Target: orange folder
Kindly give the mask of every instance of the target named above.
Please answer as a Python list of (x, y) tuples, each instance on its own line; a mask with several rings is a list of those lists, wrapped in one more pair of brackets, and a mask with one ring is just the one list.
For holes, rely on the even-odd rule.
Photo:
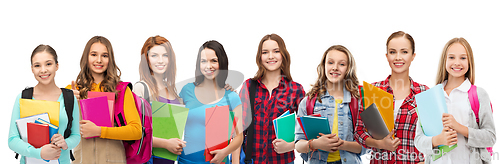
[(364, 81), (363, 82), (363, 89), (364, 93), (363, 97), (364, 103), (364, 110), (368, 107), (373, 103), (375, 103), (389, 131), (392, 131), (394, 128), (394, 102), (393, 95), (379, 88)]
[(21, 99), (19, 100), (20, 108), (20, 118), (22, 118), (35, 115), (44, 113), (48, 113), (50, 121), (50, 123), (54, 125), (59, 127), (59, 123), (60, 103), (56, 101), (35, 100), (31, 99)]

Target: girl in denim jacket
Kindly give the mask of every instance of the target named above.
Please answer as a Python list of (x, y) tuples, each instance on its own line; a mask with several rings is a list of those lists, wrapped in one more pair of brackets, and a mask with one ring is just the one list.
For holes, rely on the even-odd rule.
[(353, 137), (353, 132), (352, 115), (349, 108), (349, 104), (353, 95), (356, 101), (359, 97), (358, 88), (358, 80), (356, 76), (356, 70), (354, 58), (346, 47), (339, 45), (334, 45), (327, 49), (323, 55), (321, 62), (317, 68), (318, 74), (318, 78), (311, 91), (307, 93), (307, 97), (300, 102), (298, 112), (298, 117), (307, 115), (306, 102), (313, 97), (317, 96), (314, 108), (313, 114), (321, 114), (322, 117), (327, 117), (330, 122), (332, 133), (325, 135), (320, 133), (319, 136), (311, 136), (307, 140), (300, 126), (296, 126), (295, 135), (296, 133), (296, 150), (300, 153), (302, 158), (309, 163), (325, 163), (329, 164), (352, 163), (361, 163), (360, 155), (365, 152), (364, 148), (355, 141)]

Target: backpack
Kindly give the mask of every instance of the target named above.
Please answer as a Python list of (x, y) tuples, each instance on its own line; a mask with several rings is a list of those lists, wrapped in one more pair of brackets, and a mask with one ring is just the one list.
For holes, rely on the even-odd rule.
[[(471, 107), (476, 118), (476, 122), (479, 126), (479, 118), (478, 116), (480, 105), (478, 98), (477, 92), (477, 88), (475, 85), (471, 85), (470, 89), (468, 91), (468, 97)], [(492, 147), (488, 147), (485, 149), (487, 149), (491, 156), (493, 156), (493, 152)], [(492, 105), (490, 101), (491, 110), (493, 111)]]
[[(68, 120), (67, 127), (64, 133), (64, 137), (65, 139), (69, 137), (71, 133), (72, 122), (73, 120), (73, 114), (72, 116), (74, 105), (74, 98), (73, 91), (65, 88), (61, 88), (62, 93), (63, 95), (65, 108)], [(22, 92), (22, 97), (20, 98), (27, 99), (32, 99), (33, 95), (33, 87), (28, 87), (30, 88), (25, 88)], [(70, 157), (71, 161), (74, 161), (75, 159), (73, 155), (72, 150), (70, 150)], [(17, 152), (15, 157), (17, 160), (19, 155)]]
[[(151, 158), (152, 152), (152, 109), (148, 101), (138, 96), (132, 92), (133, 97), (135, 102), (138, 113), (141, 119), (142, 127), (142, 136), (140, 140), (124, 141), (123, 142), (125, 149), (126, 156), (128, 164), (133, 163), (145, 163)], [(128, 82), (121, 82), (117, 85), (116, 89), (118, 92), (115, 104), (115, 109), (114, 113), (115, 119), (115, 123), (119, 126), (126, 126), (126, 121), (124, 115), (124, 101), (126, 88), (129, 87), (132, 91), (132, 84)]]
[[(353, 128), (357, 127), (356, 126), (358, 115), (358, 102), (356, 98), (352, 96), (351, 97), (351, 102), (349, 103), (350, 111), (351, 111)], [(307, 100), (306, 103), (306, 107), (307, 115), (309, 115), (313, 114), (314, 110), (315, 103), (317, 99), (317, 94), (312, 97), (312, 98)]]

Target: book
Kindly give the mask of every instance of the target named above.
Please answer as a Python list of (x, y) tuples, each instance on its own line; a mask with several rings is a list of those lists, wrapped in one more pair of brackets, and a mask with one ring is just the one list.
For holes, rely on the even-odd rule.
[(368, 132), (374, 139), (378, 139), (378, 140), (382, 139), (388, 135), (390, 133), (382, 117), (377, 108), (377, 105), (373, 102), (367, 109), (362, 112), (361, 112), (360, 116)]
[(36, 115), (44, 113), (48, 113), (49, 117), (50, 123), (54, 125), (59, 126), (60, 103), (55, 101), (38, 100), (28, 99), (19, 99), (20, 109), (20, 118)]
[(20, 135), (22, 140), (25, 142), (28, 142), (27, 137), (28, 139), (27, 132), (27, 124), (28, 122), (33, 123), (38, 119), (40, 118), (45, 120), (49, 120), (49, 118), (48, 113), (43, 113), (41, 114), (35, 115), (22, 118), (16, 120), (16, 124)]
[(42, 124), (47, 124), (49, 127), (49, 140), (50, 142), (54, 134), (57, 134), (59, 129), (58, 128), (58, 127), (52, 124), (49, 123), (51, 122), (41, 119), (42, 118), (37, 118), (39, 119), (35, 120), (35, 123)]
[[(307, 135), (307, 133), (306, 133), (301, 120), (301, 117), (298, 117), (296, 118), (298, 123), (302, 130), (306, 138), (306, 140), (310, 140), (309, 139)], [(321, 117), (321, 114), (310, 114), (312, 115), (308, 115), (310, 116)]]
[(394, 128), (394, 99), (393, 95), (379, 88), (374, 86), (371, 84), (364, 81), (363, 84), (363, 91), (362, 89), (363, 94), (362, 99), (365, 110), (370, 106), (366, 105), (376, 104), (376, 106), (387, 127), (387, 129), (393, 130)]
[(299, 117), (305, 134), (308, 140), (312, 139), (316, 139), (319, 134), (320, 133), (327, 134), (331, 134), (331, 131), (328, 119), (326, 117), (306, 116), (301, 116), (303, 117)]
[(113, 126), (112, 122), (111, 122), (109, 110), (108, 101), (106, 97), (97, 97), (95, 98), (83, 99), (79, 100), (80, 104), (82, 121), (83, 120), (87, 120), (91, 121), (96, 125), (98, 126), (111, 127)]
[(114, 121), (114, 111), (115, 93), (113, 92), (97, 92), (89, 91), (88, 94), (88, 98), (105, 97), (107, 98), (108, 102), (108, 107), (110, 115), (111, 122), (113, 123)]
[(34, 147), (37, 148), (39, 148), (46, 144), (49, 144), (49, 126), (45, 124), (41, 124), (33, 123), (29, 122), (28, 124), (27, 122), (27, 129), (28, 143)]
[(288, 110), (286, 113), (288, 115), (282, 115), (279, 117), (273, 120), (273, 122), (275, 130), (276, 138), (278, 139), (282, 139), (287, 142), (293, 142), (295, 139), (295, 121), (296, 115), (295, 113), (291, 114), (290, 114)]

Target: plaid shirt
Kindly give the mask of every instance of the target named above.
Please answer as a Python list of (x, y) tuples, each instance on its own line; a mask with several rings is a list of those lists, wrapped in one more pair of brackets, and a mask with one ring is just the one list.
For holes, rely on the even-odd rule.
[[(424, 160), (423, 155), (415, 148), (414, 140), (418, 118), (415, 108), (416, 108), (416, 103), (414, 97), (415, 95), (428, 89), (428, 87), (415, 82), (410, 77), (410, 86), (411, 92), (405, 99), (400, 108), (397, 115), (394, 127), (395, 133), (395, 137), (399, 138), (401, 143), (394, 153), (386, 150), (382, 150), (378, 151), (375, 147), (370, 149), (373, 150), (371, 164), (390, 164), (394, 163), (401, 164), (415, 164)], [(365, 127), (359, 115), (356, 127), (354, 137), (359, 143), (368, 148), (365, 142), (366, 138), (371, 137), (369, 133), (365, 131)], [(393, 95), (393, 91), (389, 84), (389, 80), (391, 76), (388, 76), (386, 80), (379, 82), (373, 83), (373, 85)], [(360, 106), (359, 112), (360, 114), (363, 110)], [(421, 156), (421, 160), (419, 156)]]
[[(298, 83), (288, 80), (284, 77), (282, 77), (278, 86), (272, 90), (272, 94), (269, 94), (269, 92), (265, 85), (259, 80), (256, 88), (255, 97), (255, 106), (254, 104), (255, 112), (252, 118), (254, 121), (253, 153), (252, 158), (255, 164), (284, 164), (294, 161), (294, 151), (286, 152), (288, 153), (278, 154), (274, 151), (274, 147), (272, 141), (276, 139), (276, 135), (274, 131), (272, 120), (279, 116), (287, 110), (294, 112), (298, 110), (298, 106), (305, 94), (303, 87)], [(243, 113), (244, 117), (251, 112), (251, 108), (249, 98), (249, 90), (251, 78), (245, 81), (245, 82), (240, 92), (240, 98), (242, 102)], [(242, 147), (244, 148), (246, 144), (246, 138)], [(250, 123), (249, 121), (245, 121), (246, 123)]]

